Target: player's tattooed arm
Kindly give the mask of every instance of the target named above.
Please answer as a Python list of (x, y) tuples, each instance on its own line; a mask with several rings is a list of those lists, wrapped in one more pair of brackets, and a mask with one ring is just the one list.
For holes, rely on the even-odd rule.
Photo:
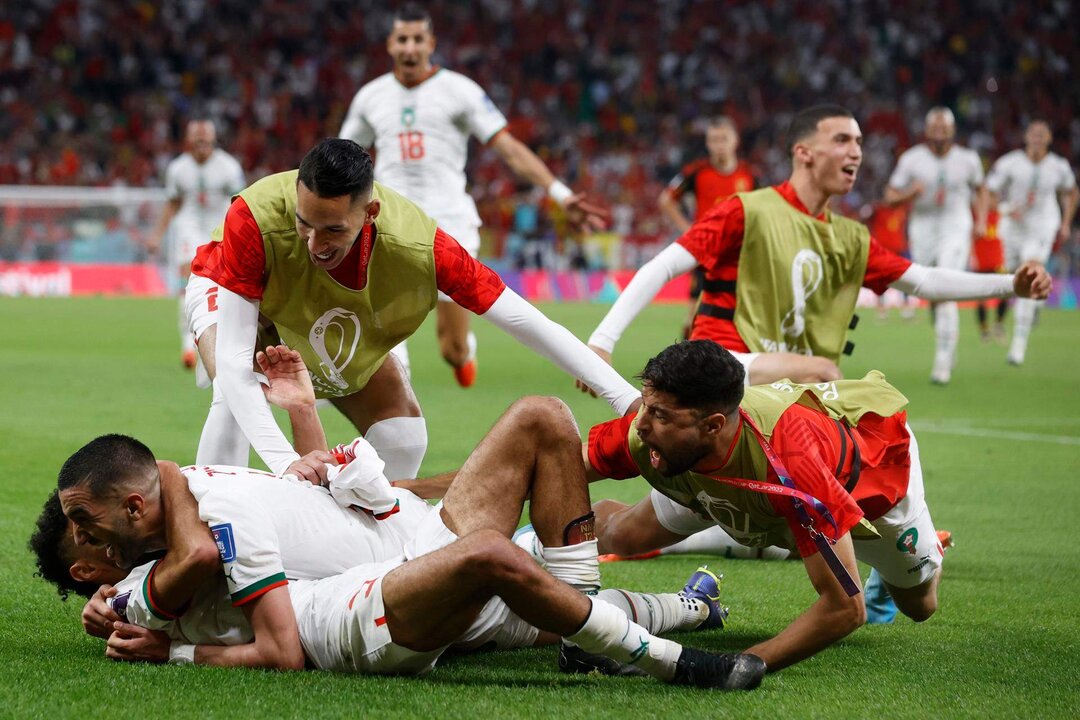
[(160, 482), (166, 522), (166, 555), (157, 565), (150, 578), (150, 588), (155, 604), (167, 613), (179, 614), (191, 600), (195, 588), (215, 572), (220, 572), (221, 564), (217, 545), (208, 527), (199, 517), (198, 505), (190, 491), (186, 480), (175, 463), (159, 461)]

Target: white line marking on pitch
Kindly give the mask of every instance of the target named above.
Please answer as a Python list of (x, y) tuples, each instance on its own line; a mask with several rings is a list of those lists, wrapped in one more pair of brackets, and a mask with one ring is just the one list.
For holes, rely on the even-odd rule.
[(1009, 440), (1042, 442), (1063, 445), (1073, 445), (1080, 446), (1080, 437), (1074, 436), (1047, 435), (1043, 434), (1007, 431), (955, 426), (945, 426), (936, 424), (912, 423), (912, 427), (917, 431), (941, 434)]
[(1036, 426), (1067, 426), (1080, 425), (1080, 417), (1043, 417), (1031, 418), (1009, 417), (955, 418), (936, 418), (925, 419), (921, 422), (943, 427), (951, 427), (958, 426), (962, 427), (981, 426), (1017, 428)]

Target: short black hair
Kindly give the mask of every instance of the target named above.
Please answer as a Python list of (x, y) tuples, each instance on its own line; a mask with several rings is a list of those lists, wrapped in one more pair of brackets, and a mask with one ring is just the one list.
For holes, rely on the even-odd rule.
[(58, 474), (57, 489), (61, 491), (79, 486), (87, 486), (92, 496), (100, 497), (110, 492), (120, 481), (156, 471), (156, 461), (153, 454), (146, 445), (128, 435), (108, 434), (96, 438), (82, 447), (67, 459)]
[(58, 494), (55, 490), (47, 499), (37, 520), (35, 530), (30, 539), (28, 547), (35, 557), (37, 566), (36, 576), (54, 584), (61, 599), (66, 601), (71, 591), (85, 597), (91, 597), (99, 587), (97, 583), (74, 580), (69, 571), (73, 559), (65, 556), (65, 548), (73, 546), (74, 541), (69, 528), (69, 520), (64, 516)]
[(706, 124), (707, 129), (722, 127), (726, 127), (730, 128), (737, 133), (738, 129), (736, 124), (732, 117), (725, 115), (717, 115), (715, 116), (711, 116), (707, 119)]
[(680, 406), (697, 410), (709, 414), (717, 412), (729, 415), (736, 410), (743, 397), (744, 391), (745, 370), (742, 365), (733, 355), (718, 344), (709, 340), (690, 340), (677, 343), (666, 348), (647, 362), (639, 377), (645, 385), (653, 390), (667, 393), (675, 397)]
[(429, 31), (434, 32), (433, 22), (430, 13), (426, 10), (417, 2), (406, 2), (399, 7), (392, 16), (392, 23), (403, 22), (411, 22), (422, 21), (427, 23)]
[(352, 201), (370, 192), (374, 177), (373, 163), (370, 155), (363, 147), (351, 140), (339, 138), (328, 138), (321, 141), (306, 154), (299, 167), (298, 181), (320, 198), (331, 198), (349, 195)]
[(816, 132), (819, 124), (823, 120), (835, 117), (853, 118), (854, 116), (851, 111), (844, 107), (836, 104), (820, 104), (801, 110), (793, 116), (787, 134), (787, 149), (790, 154), (793, 150), (795, 144)]

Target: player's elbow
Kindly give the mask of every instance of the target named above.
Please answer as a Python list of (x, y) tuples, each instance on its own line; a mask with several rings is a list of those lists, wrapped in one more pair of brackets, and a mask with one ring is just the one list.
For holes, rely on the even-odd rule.
[(271, 647), (264, 647), (259, 654), (259, 667), (270, 670), (283, 671), (297, 671), (305, 669), (305, 656), (302, 648), (298, 642), (284, 645), (275, 645)]
[(835, 598), (831, 601), (830, 623), (838, 638), (847, 636), (865, 624), (867, 619), (863, 593), (852, 596), (846, 596)]
[(187, 551), (184, 559), (185, 565), (209, 575), (218, 571), (221, 566), (221, 556), (216, 543), (211, 536), (207, 535), (206, 537), (193, 544)]
[[(791, 363), (787, 370), (787, 376), (792, 380), (798, 383), (821, 383), (834, 382), (842, 379), (842, 374), (837, 364), (833, 361), (827, 358), (815, 356), (798, 356), (795, 362)], [(756, 383), (761, 381), (752, 378), (751, 382)]]

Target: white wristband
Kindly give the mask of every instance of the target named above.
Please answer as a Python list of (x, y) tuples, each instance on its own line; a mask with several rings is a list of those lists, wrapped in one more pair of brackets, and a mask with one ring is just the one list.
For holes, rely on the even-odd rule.
[(195, 645), (188, 644), (184, 644), (178, 641), (173, 641), (170, 646), (168, 660), (168, 664), (173, 665), (187, 665), (194, 664)]
[(558, 179), (555, 179), (547, 189), (548, 195), (557, 203), (561, 206), (565, 206), (567, 200), (574, 194), (572, 190)]

